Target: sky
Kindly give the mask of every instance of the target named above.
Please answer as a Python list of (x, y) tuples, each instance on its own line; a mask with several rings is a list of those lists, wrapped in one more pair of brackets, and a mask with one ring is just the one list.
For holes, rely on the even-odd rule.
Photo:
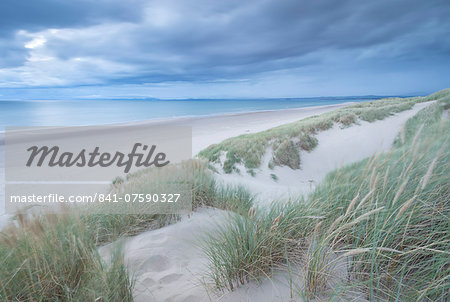
[(0, 0), (0, 99), (171, 98), (259, 98), (366, 95), (406, 95), (427, 94), (450, 86), (450, 0), (382, 0), (372, 1), (350, 0), (245, 0), (223, 0), (219, 1), (193, 0), (156, 1), (142, 0)]

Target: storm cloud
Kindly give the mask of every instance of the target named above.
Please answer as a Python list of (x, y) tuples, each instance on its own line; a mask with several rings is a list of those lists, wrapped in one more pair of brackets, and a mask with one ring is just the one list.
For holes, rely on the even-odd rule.
[(81, 95), (94, 93), (107, 96), (118, 92), (128, 96), (132, 90), (137, 95), (164, 97), (243, 96), (265, 96), (264, 91), (258, 91), (260, 87), (265, 87), (269, 96), (288, 96), (375, 93), (404, 93), (439, 89), (447, 86), (450, 61), (450, 5), (448, 1), (355, 1), (256, 1), (118, 1), (114, 0), (84, 1), (41, 0), (37, 1), (3, 0), (0, 6), (0, 94), (11, 94), (12, 89), (39, 91), (52, 88), (78, 90)]

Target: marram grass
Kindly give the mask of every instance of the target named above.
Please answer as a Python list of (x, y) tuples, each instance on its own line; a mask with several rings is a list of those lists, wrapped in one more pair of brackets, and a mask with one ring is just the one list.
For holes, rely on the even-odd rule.
[[(154, 188), (161, 188), (165, 192), (173, 190), (173, 185), (164, 190), (167, 184), (182, 183), (191, 188), (192, 210), (202, 206), (210, 206), (239, 213), (246, 213), (253, 203), (253, 195), (241, 186), (227, 186), (217, 183), (208, 167), (206, 162), (202, 160), (190, 160), (178, 165), (169, 166), (163, 169), (149, 168), (129, 175), (126, 180), (122, 179), (112, 186), (112, 192), (121, 195), (137, 193), (154, 193)], [(94, 215), (84, 215), (83, 218), (94, 232), (97, 244), (109, 243), (122, 237), (135, 235), (147, 230), (159, 228), (179, 220), (179, 215), (171, 214), (98, 214)], [(114, 203), (115, 207), (120, 206)]]
[[(371, 122), (383, 119), (393, 114), (410, 109), (417, 103), (435, 100), (448, 97), (449, 93), (448, 88), (426, 97), (396, 98), (390, 98), (367, 102), (358, 103), (317, 116), (313, 116), (296, 122), (286, 124), (264, 131), (252, 134), (246, 134), (227, 139), (220, 143), (211, 145), (199, 153), (199, 157), (204, 158), (213, 163), (220, 165), (225, 173), (231, 173), (238, 170), (236, 164), (243, 164), (248, 170), (260, 167), (262, 159), (268, 150), (273, 153), (273, 164), (281, 166), (285, 165), (295, 169), (300, 169), (299, 150), (312, 151), (317, 145), (317, 140), (314, 136), (317, 132), (329, 129), (336, 123), (345, 128), (361, 120)], [(277, 150), (280, 145), (284, 150)], [(285, 152), (288, 147), (289, 152)]]
[(91, 233), (76, 215), (61, 214), (50, 214), (32, 218), (24, 216), (19, 216), (17, 226), (11, 225), (1, 233), (0, 240), (0, 301), (111, 301), (118, 302), (133, 301), (132, 294), (133, 283), (123, 264), (121, 253), (117, 252), (109, 264), (105, 264), (98, 253)]
[[(450, 91), (446, 90), (422, 99), (431, 100), (438, 98), (438, 102), (425, 108), (408, 121), (396, 140), (391, 151), (347, 166), (328, 174), (326, 178), (307, 199), (285, 204), (275, 203), (269, 210), (252, 208), (246, 215), (233, 215), (218, 234), (212, 234), (205, 242), (204, 250), (210, 261), (209, 275), (219, 289), (232, 289), (246, 282), (270, 275), (273, 268), (286, 262), (303, 263), (304, 273), (304, 283), (297, 286), (300, 297), (313, 298), (325, 292), (335, 300), (347, 300), (361, 295), (371, 301), (448, 301), (450, 297), (450, 173), (450, 151), (449, 144), (450, 122), (443, 112), (450, 108)], [(345, 276), (340, 284), (329, 285), (337, 266), (345, 262)]]
[(301, 216), (309, 210), (295, 203), (280, 204), (272, 205), (269, 211), (258, 209), (252, 207), (245, 215), (231, 214), (228, 221), (216, 231), (208, 235), (205, 240), (203, 248), (210, 262), (209, 276), (214, 282), (217, 288), (231, 290), (251, 280), (257, 280), (260, 276), (269, 275), (273, 267), (285, 261), (287, 255), (293, 259), (299, 256), (298, 252), (304, 245), (302, 240), (308, 232), (307, 221), (313, 228), (314, 216), (305, 217)]
[[(85, 213), (61, 212), (55, 214), (32, 216), (27, 214), (17, 215), (16, 223), (12, 223), (0, 233), (0, 301), (77, 301), (120, 302), (133, 301), (134, 280), (124, 264), (121, 250), (116, 250), (110, 262), (106, 264), (98, 253), (98, 246), (107, 243), (151, 229), (158, 228), (178, 220), (178, 215), (160, 214), (100, 214), (90, 215)], [(237, 186), (222, 186), (215, 181), (205, 162), (198, 160), (191, 160), (163, 171), (148, 169), (130, 175), (126, 180), (117, 178), (113, 183), (112, 190), (121, 194), (138, 192), (151, 193), (153, 187), (163, 187), (168, 183), (176, 181), (188, 184), (192, 193), (192, 204), (194, 209), (201, 206), (211, 206), (240, 213), (247, 213), (252, 204), (253, 196), (244, 188)]]
[(450, 285), (449, 281), (450, 271), (449, 259), (450, 255), (450, 194), (449, 190), (450, 150), (449, 145), (450, 121), (441, 119), (444, 108), (448, 108), (450, 98), (424, 109), (407, 122), (404, 132), (395, 143), (394, 148), (389, 152), (349, 166), (330, 174), (309, 199), (328, 214), (326, 219), (322, 222), (324, 241), (336, 250), (343, 251), (346, 257), (351, 256), (352, 260), (349, 270), (353, 277), (365, 283), (368, 299), (375, 300), (380, 297), (386, 300), (421, 301), (445, 301), (449, 299)]

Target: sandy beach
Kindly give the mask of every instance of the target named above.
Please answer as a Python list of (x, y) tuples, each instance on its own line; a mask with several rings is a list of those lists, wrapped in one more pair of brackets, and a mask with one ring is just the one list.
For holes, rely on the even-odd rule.
[(192, 127), (192, 153), (194, 157), (200, 151), (210, 145), (218, 143), (228, 138), (234, 137), (242, 134), (253, 133), (266, 130), (281, 125), (312, 116), (317, 115), (347, 106), (353, 102), (348, 102), (340, 104), (323, 106), (306, 107), (295, 109), (273, 110), (233, 114), (229, 114), (201, 117), (192, 117), (184, 118), (164, 119), (146, 122), (140, 122), (135, 124), (162, 126), (185, 126)]
[[(126, 126), (131, 125), (135, 127), (144, 126), (185, 126), (192, 127), (192, 154), (195, 155), (201, 150), (212, 144), (220, 142), (227, 138), (236, 136), (247, 133), (252, 133), (265, 130), (280, 125), (311, 116), (317, 115), (343, 107), (350, 103), (343, 103), (345, 104), (311, 107), (295, 109), (230, 114), (206, 117), (164, 119), (152, 121), (126, 124), (117, 124), (117, 130), (122, 131), (126, 131)], [(4, 213), (4, 187), (0, 185), (0, 228), (4, 226), (7, 221), (7, 217)], [(4, 182), (4, 146), (0, 144), (0, 184)], [(66, 135), (68, 139), (75, 138), (80, 134), (72, 131)], [(0, 141), (3, 141), (4, 133), (0, 133)]]

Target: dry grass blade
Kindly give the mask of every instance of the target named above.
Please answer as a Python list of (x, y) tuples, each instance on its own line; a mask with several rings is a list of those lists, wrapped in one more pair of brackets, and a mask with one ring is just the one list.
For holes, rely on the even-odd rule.
[(405, 188), (408, 183), (409, 179), (409, 177), (407, 177), (404, 181), (400, 187), (397, 191), (392, 202), (392, 205), (396, 205), (395, 204), (398, 200), (403, 192)]
[(354, 207), (356, 203), (359, 198), (360, 195), (358, 191), (358, 194), (353, 198), (348, 207), (346, 211), (345, 216), (348, 216), (353, 209), (353, 207)]
[(360, 202), (356, 208), (355, 211), (355, 213), (361, 208), (364, 203), (365, 205), (365, 203), (372, 195), (375, 191), (375, 189), (373, 189), (368, 192)]
[(429, 181), (431, 177), (436, 164), (439, 156), (438, 156), (434, 158), (427, 171), (427, 172), (423, 178), (422, 183), (421, 189), (424, 190)]
[(413, 197), (406, 202), (404, 204), (400, 209), (398, 213), (395, 218), (395, 220), (398, 220), (403, 214), (410, 206), (414, 200), (415, 200), (417, 196), (415, 194)]

